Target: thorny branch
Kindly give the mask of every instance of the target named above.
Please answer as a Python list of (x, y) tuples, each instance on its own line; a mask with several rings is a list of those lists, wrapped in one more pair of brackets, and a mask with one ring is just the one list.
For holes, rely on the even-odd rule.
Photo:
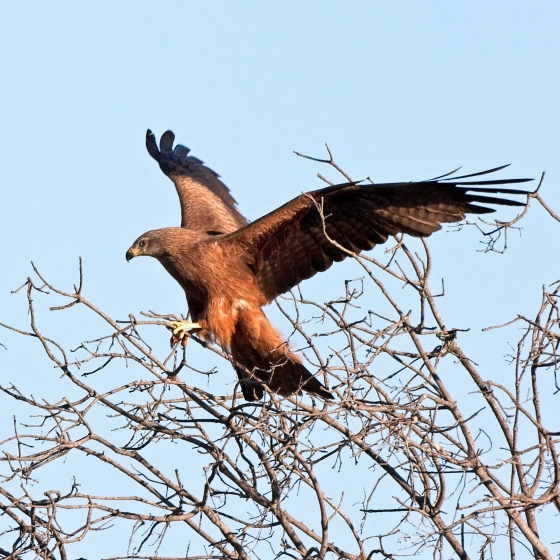
[[(193, 336), (188, 346), (164, 350), (160, 326), (178, 318), (151, 313), (116, 321), (84, 297), (81, 264), (78, 284), (69, 292), (55, 287), (36, 269), (24, 285), (29, 315), (29, 330), (1, 325), (38, 341), (56, 373), (43, 373), (52, 388), (39, 398), (12, 383), (0, 387), (5, 395), (19, 403), (17, 421), (3, 430), (0, 506), (4, 514), (0, 535), (0, 558), (67, 558), (74, 544), (95, 540), (97, 532), (128, 535), (112, 553), (114, 558), (270, 558), (392, 558), (430, 551), (434, 557), (486, 558), (505, 545), (513, 559), (518, 547), (528, 548), (536, 559), (551, 559), (553, 554), (540, 535), (539, 518), (560, 513), (559, 430), (542, 387), (551, 382), (559, 393), (560, 345), (559, 285), (543, 289), (541, 305), (533, 319), (519, 315), (512, 320), (524, 329), (509, 358), (511, 367), (488, 379), (460, 347), (460, 330), (446, 327), (430, 287), (431, 257), (426, 242), (414, 253), (399, 239), (385, 257), (355, 256), (364, 271), (363, 279), (346, 282), (342, 297), (322, 304), (306, 298), (299, 289), (277, 302), (308, 362), (323, 372), (337, 398), (332, 404), (299, 396), (284, 399), (269, 393), (262, 403), (245, 403), (236, 388), (223, 382), (234, 377), (223, 351)], [(59, 323), (70, 308), (80, 310), (84, 323), (94, 316), (106, 325), (100, 334), (74, 348), (48, 335), (42, 308), (50, 300)], [(473, 391), (468, 408), (449, 379), (468, 379)], [(516, 221), (493, 224), (488, 246), (491, 250)], [(539, 201), (553, 218), (559, 219), (540, 197), (539, 187), (529, 198)], [(200, 355), (216, 357), (210, 370), (199, 365)], [(339, 171), (330, 154), (326, 162)], [(404, 286), (408, 299), (401, 303)]]

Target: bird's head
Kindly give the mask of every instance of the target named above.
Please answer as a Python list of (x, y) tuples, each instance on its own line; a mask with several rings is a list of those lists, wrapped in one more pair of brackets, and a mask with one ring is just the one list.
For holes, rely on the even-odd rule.
[(126, 252), (126, 258), (128, 262), (133, 258), (139, 256), (151, 256), (157, 258), (164, 256), (167, 251), (167, 245), (165, 242), (164, 236), (161, 235), (160, 230), (152, 230), (140, 236)]

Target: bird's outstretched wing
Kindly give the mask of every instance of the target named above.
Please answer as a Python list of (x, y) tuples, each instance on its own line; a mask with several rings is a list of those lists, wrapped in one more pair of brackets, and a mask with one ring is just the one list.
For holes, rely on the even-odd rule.
[(496, 211), (476, 203), (512, 206), (524, 206), (523, 202), (492, 196), (496, 194), (523, 195), (529, 191), (504, 188), (500, 185), (524, 182), (532, 179), (462, 181), (469, 178), (501, 169), (496, 169), (467, 176), (422, 182), (361, 185), (354, 183), (334, 186), (301, 195), (274, 211), (234, 233), (222, 237), (217, 241), (241, 257), (253, 271), (257, 283), (268, 301), (289, 290), (303, 280), (329, 268), (334, 261), (340, 261), (348, 256), (347, 251), (358, 253), (385, 242), (388, 236), (403, 233), (418, 237), (425, 237), (440, 229), (442, 223), (460, 222), (468, 213), (484, 214)]
[(205, 166), (201, 160), (189, 155), (190, 150), (186, 147), (179, 144), (173, 147), (175, 137), (172, 131), (168, 130), (161, 136), (159, 148), (153, 133), (148, 129), (146, 136), (146, 146), (149, 153), (159, 164), (161, 169), (174, 182), (180, 201), (182, 218), (181, 227), (212, 234), (233, 232), (248, 223), (242, 214), (238, 211), (236, 203), (229, 190), (219, 179), (219, 175), (209, 168)]

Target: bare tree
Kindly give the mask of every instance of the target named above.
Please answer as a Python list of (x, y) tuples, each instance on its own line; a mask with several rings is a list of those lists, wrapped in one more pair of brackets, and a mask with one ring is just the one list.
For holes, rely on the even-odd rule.
[[(259, 403), (244, 403), (236, 386), (223, 388), (212, 382), (214, 368), (203, 370), (192, 357), (196, 344), (215, 354), (215, 366), (222, 368), (229, 356), (193, 335), (187, 347), (177, 346), (165, 355), (156, 339), (172, 317), (150, 313), (118, 322), (85, 298), (80, 267), (80, 283), (69, 291), (53, 286), (37, 269), (25, 283), (30, 329), (7, 328), (37, 340), (58, 374), (47, 373), (65, 395), (55, 400), (24, 392), (13, 383), (0, 387), (6, 396), (21, 404), (11, 435), (2, 442), (0, 556), (7, 558), (75, 558), (76, 543), (83, 541), (92, 551), (102, 544), (112, 558), (330, 558), (365, 559), (416, 555), (465, 558), (516, 557), (552, 558), (551, 544), (540, 537), (539, 526), (560, 512), (558, 446), (560, 433), (549, 428), (554, 411), (540, 392), (544, 373), (557, 384), (559, 332), (558, 285), (543, 289), (541, 305), (533, 317), (513, 317), (524, 329), (510, 356), (511, 365), (488, 379), (460, 346), (461, 331), (447, 327), (429, 283), (432, 261), (425, 241), (413, 252), (401, 237), (390, 250), (354, 257), (364, 271), (361, 280), (347, 281), (341, 298), (324, 303), (308, 300), (300, 290), (277, 302), (308, 362), (324, 373), (337, 400), (328, 403), (305, 396), (282, 398), (270, 393)], [(105, 334), (69, 350), (46, 333), (37, 311), (50, 302), (60, 324), (76, 307), (82, 311), (79, 322), (102, 321)], [(477, 224), (485, 232), (488, 251), (502, 249), (508, 231), (528, 210), (511, 223)], [(462, 376), (474, 387), (471, 395), (458, 394), (452, 381)], [(541, 198), (538, 190), (528, 197), (541, 203), (555, 220), (560, 220)]]

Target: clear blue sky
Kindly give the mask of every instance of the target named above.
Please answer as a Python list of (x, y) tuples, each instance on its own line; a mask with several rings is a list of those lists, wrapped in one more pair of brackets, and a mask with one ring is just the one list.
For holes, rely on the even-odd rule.
[[(78, 255), (84, 258), (86, 296), (115, 317), (150, 309), (180, 313), (186, 311), (182, 292), (154, 259), (125, 262), (125, 250), (144, 230), (179, 224), (179, 208), (173, 187), (144, 149), (145, 130), (151, 127), (158, 137), (167, 128), (224, 178), (244, 214), (253, 220), (303, 191), (321, 187), (316, 172), (333, 173), (293, 155), (294, 150), (321, 157), (327, 142), (340, 165), (356, 180), (370, 176), (375, 182), (426, 179), (462, 166), (468, 173), (511, 162), (512, 166), (500, 176), (548, 176), (542, 194), (560, 211), (560, 3), (553, 1), (520, 2), (379, 1), (237, 2), (32, 2), (19, 0), (0, 4), (0, 255), (0, 321), (25, 327), (27, 320), (23, 297), (9, 294), (29, 276), (31, 259), (54, 282), (69, 286), (76, 280)], [(558, 226), (535, 209), (505, 255), (476, 254), (478, 239), (474, 232), (442, 233), (431, 240), (437, 262), (435, 275), (445, 276), (449, 300), (441, 303), (457, 326), (479, 328), (536, 311), (542, 285), (560, 279), (558, 260), (550, 262), (539, 249), (540, 240), (560, 249)], [(38, 395), (49, 374), (29, 378), (32, 361), (22, 365), (20, 354), (29, 342), (0, 331), (0, 380), (33, 384)], [(341, 268), (320, 279), (323, 283), (346, 276)], [(488, 359), (500, 364), (506, 340)], [(67, 324), (52, 327), (75, 343)], [(443, 266), (447, 258), (458, 265)]]
[(560, 46), (557, 36), (560, 7), (554, 2), (531, 3), (367, 2), (338, 3), (180, 2), (121, 4), (98, 2), (90, 4), (8, 2), (0, 6), (0, 107), (2, 112), (0, 222), (3, 261), (2, 289), (13, 288), (27, 273), (29, 259), (63, 279), (74, 269), (78, 254), (84, 258), (89, 285), (110, 304), (109, 283), (123, 309), (143, 303), (130, 290), (131, 281), (140, 282), (153, 267), (156, 278), (163, 278), (155, 264), (126, 264), (123, 255), (130, 242), (145, 230), (178, 223), (179, 212), (173, 189), (143, 148), (146, 127), (159, 134), (167, 128), (219, 173), (232, 190), (243, 212), (253, 219), (301, 192), (321, 185), (314, 176), (321, 167), (294, 157), (292, 149), (320, 156), (327, 141), (338, 161), (354, 178), (372, 177), (376, 182), (428, 178), (462, 165), (467, 172), (512, 162), (510, 174), (532, 176), (548, 171), (546, 194), (558, 201)]

